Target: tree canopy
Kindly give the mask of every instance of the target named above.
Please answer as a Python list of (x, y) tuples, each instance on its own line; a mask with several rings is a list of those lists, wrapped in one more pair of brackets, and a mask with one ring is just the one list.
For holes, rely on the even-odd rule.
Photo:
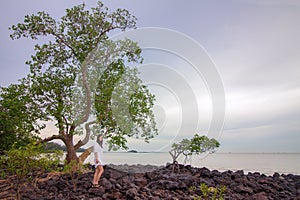
[[(75, 151), (88, 142), (91, 136), (103, 131), (111, 148), (126, 148), (126, 137), (134, 136), (144, 138), (146, 142), (157, 134), (152, 108), (155, 98), (138, 77), (137, 69), (132, 65), (142, 62), (141, 50), (136, 43), (128, 39), (120, 41), (109, 40), (108, 33), (115, 30), (127, 30), (136, 26), (136, 18), (124, 9), (118, 9), (112, 12), (99, 1), (97, 6), (89, 10), (82, 4), (66, 10), (66, 15), (57, 20), (51, 17), (48, 13), (44, 12), (25, 16), (24, 22), (11, 27), (12, 32), (11, 39), (17, 39), (24, 37), (36, 40), (42, 37), (49, 38), (49, 42), (35, 45), (35, 53), (27, 63), (30, 68), (30, 72), (26, 79), (26, 86), (30, 91), (30, 101), (37, 105), (35, 109), (39, 115), (39, 120), (48, 121), (55, 121), (58, 132), (43, 140), (44, 142), (58, 139), (63, 141), (67, 149), (67, 161), (78, 160)], [(74, 137), (76, 135), (85, 135), (75, 144)]]
[(184, 139), (178, 143), (174, 143), (169, 153), (172, 157), (173, 161), (173, 164), (175, 161), (176, 163), (179, 156), (184, 155), (185, 157), (185, 163), (188, 159), (188, 158), (194, 154), (197, 155), (208, 152), (209, 153), (213, 153), (217, 147), (218, 148), (220, 144), (216, 139), (212, 138), (211, 139), (204, 135), (201, 136), (197, 134), (195, 134), (193, 138), (189, 139)]
[(11, 149), (14, 144), (16, 148), (17, 147), (26, 145), (31, 142), (38, 139), (38, 135), (35, 133), (44, 126), (36, 122), (40, 116), (37, 109), (36, 111), (36, 106), (30, 97), (28, 88), (26, 87), (24, 82), (19, 84), (13, 84), (6, 88), (1, 88), (0, 91), (0, 144), (0, 152)]

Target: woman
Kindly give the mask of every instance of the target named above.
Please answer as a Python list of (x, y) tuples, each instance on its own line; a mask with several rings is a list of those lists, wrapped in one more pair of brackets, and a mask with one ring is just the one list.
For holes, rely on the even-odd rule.
[(104, 170), (103, 166), (105, 165), (103, 161), (103, 135), (101, 134), (99, 135), (98, 135), (95, 144), (94, 142), (93, 150), (95, 158), (94, 160), (95, 162), (95, 171), (93, 181), (93, 187), (99, 187), (99, 181), (101, 176), (104, 171)]

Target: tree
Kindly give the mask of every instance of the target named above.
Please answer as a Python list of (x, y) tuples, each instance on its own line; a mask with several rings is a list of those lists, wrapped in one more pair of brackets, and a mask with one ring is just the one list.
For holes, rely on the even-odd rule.
[[(151, 108), (153, 105), (154, 97), (138, 78), (136, 69), (128, 66), (142, 61), (140, 54), (141, 50), (136, 43), (128, 39), (116, 42), (109, 40), (107, 33), (116, 30), (125, 30), (135, 27), (136, 19), (127, 10), (118, 9), (110, 13), (100, 1), (96, 7), (86, 11), (84, 4), (66, 10), (66, 14), (58, 22), (46, 12), (39, 12), (35, 15), (26, 15), (24, 22), (11, 27), (12, 32), (11, 39), (17, 39), (24, 37), (35, 39), (42, 36), (51, 38), (48, 43), (35, 46), (35, 53), (27, 63), (30, 67), (30, 73), (27, 78), (31, 92), (33, 101), (38, 105), (44, 121), (55, 120), (59, 132), (43, 140), (45, 142), (57, 139), (62, 140), (67, 149), (66, 161), (77, 160), (76, 150), (87, 143), (90, 137), (100, 132), (104, 133), (112, 149), (117, 147), (126, 148), (126, 136), (133, 136), (131, 131), (140, 130), (133, 135), (142, 137), (147, 141), (157, 133)], [(114, 104), (126, 101), (130, 116), (115, 115), (118, 106)], [(125, 117), (129, 117), (131, 121), (129, 128), (121, 124)], [(75, 134), (79, 135), (86, 134), (82, 139), (75, 144), (73, 140)], [(134, 76), (134, 85), (131, 80)]]
[(13, 84), (6, 88), (1, 88), (0, 91), (0, 141), (1, 145), (0, 148), (0, 152), (11, 149), (14, 143), (15, 147), (24, 146), (33, 141), (36, 141), (38, 138), (36, 134), (34, 134), (44, 127), (44, 124), (37, 123), (37, 119), (41, 116), (38, 113), (37, 105), (32, 101), (29, 95), (29, 91), (24, 82), (19, 83), (21, 84)]
[(175, 163), (176, 163), (179, 157), (183, 154), (189, 152), (190, 147), (191, 143), (191, 140), (187, 139), (184, 139), (178, 143), (174, 143), (172, 146), (171, 151), (170, 149), (169, 153), (171, 156), (174, 164)]
[(174, 143), (172, 146), (171, 150), (169, 152), (173, 160), (173, 164), (176, 163), (180, 155), (184, 155), (185, 157), (185, 162), (184, 160), (185, 164), (189, 157), (193, 155), (193, 154), (198, 155), (202, 153), (208, 152), (209, 153), (214, 153), (216, 148), (220, 146), (219, 142), (213, 138), (210, 139), (206, 136), (200, 136), (196, 133), (192, 139), (184, 139), (178, 143)]

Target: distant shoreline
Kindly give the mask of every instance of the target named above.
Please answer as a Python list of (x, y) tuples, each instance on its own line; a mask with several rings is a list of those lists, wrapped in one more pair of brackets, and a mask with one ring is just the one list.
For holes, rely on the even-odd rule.
[[(249, 154), (239, 153), (215, 153), (205, 157), (197, 156), (193, 156), (191, 162), (186, 163), (196, 167), (205, 167), (212, 170), (226, 171), (227, 170), (236, 171), (242, 169), (247, 173), (250, 172), (259, 172), (267, 175), (271, 175), (276, 172), (282, 174), (300, 174), (300, 154), (293, 153), (293, 154), (288, 153), (272, 154), (267, 153), (262, 154), (254, 153)], [(166, 152), (140, 152), (136, 153), (118, 152), (109, 152), (104, 154), (105, 158), (105, 162), (117, 165), (127, 164), (128, 165), (134, 165), (138, 164), (145, 165), (152, 165), (161, 166), (172, 162), (171, 156)], [(89, 156), (86, 161), (86, 163), (93, 163), (93, 156)], [(184, 162), (184, 157), (180, 157), (178, 160), (180, 164)]]

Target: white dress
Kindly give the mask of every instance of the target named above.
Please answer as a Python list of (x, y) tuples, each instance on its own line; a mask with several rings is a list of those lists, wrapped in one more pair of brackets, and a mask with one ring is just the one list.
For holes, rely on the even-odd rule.
[[(100, 165), (104, 166), (105, 164), (103, 158), (103, 150), (100, 145), (96, 142), (94, 142), (93, 149), (94, 157), (95, 167), (99, 166)], [(100, 162), (96, 163), (96, 158), (95, 154), (97, 151), (98, 161)]]

